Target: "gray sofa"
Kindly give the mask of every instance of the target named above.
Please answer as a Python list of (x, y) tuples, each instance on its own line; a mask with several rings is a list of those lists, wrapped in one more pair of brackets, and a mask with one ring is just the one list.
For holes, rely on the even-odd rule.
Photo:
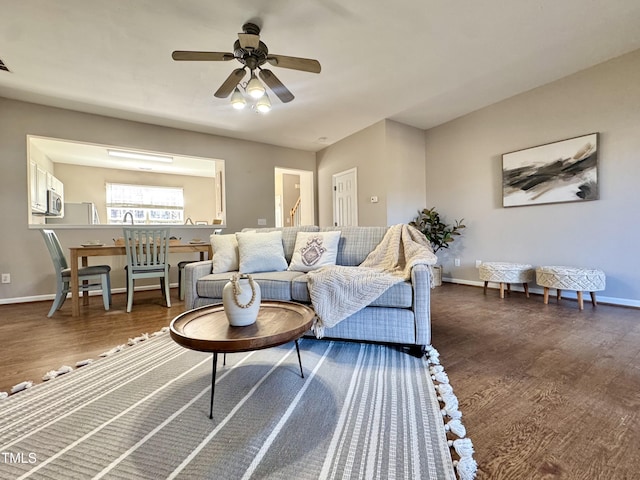
[[(407, 345), (412, 347), (412, 353), (420, 354), (431, 341), (430, 316), (430, 273), (428, 265), (417, 265), (412, 269), (411, 280), (399, 283), (390, 288), (368, 306), (325, 331), (325, 337), (343, 339)], [(341, 231), (336, 265), (358, 266), (381, 241), (386, 231), (387, 227), (331, 227), (303, 226), (278, 229), (270, 228), (256, 229), (257, 233), (281, 230), (286, 261), (291, 262), (297, 233), (301, 231), (326, 231), (337, 230)], [(212, 261), (201, 261), (188, 264), (185, 268), (185, 309), (189, 309), (222, 302), (222, 291), (232, 274), (228, 272), (212, 274)], [(262, 300), (280, 300), (311, 304), (305, 273), (294, 271), (252, 273), (253, 278), (260, 285)]]

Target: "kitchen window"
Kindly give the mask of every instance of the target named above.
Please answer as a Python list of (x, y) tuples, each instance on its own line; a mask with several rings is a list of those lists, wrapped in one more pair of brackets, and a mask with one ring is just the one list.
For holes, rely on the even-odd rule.
[(184, 223), (184, 195), (183, 188), (177, 187), (171, 187), (106, 183), (106, 192), (107, 224), (131, 224), (131, 218), (126, 212), (131, 212), (134, 224), (169, 224)]

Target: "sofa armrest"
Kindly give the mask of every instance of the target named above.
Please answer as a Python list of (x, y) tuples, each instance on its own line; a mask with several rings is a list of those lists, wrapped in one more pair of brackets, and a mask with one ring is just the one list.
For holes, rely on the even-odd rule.
[(427, 265), (417, 264), (412, 269), (411, 278), (414, 296), (413, 309), (415, 318), (416, 338), (416, 344), (421, 345), (430, 345), (431, 341), (430, 305), (431, 283), (431, 268)]
[(206, 260), (204, 261), (192, 262), (186, 265), (184, 271), (185, 280), (184, 278), (185, 304), (185, 311), (194, 308), (194, 302), (197, 295), (196, 290), (197, 280), (211, 273), (212, 271), (212, 260)]

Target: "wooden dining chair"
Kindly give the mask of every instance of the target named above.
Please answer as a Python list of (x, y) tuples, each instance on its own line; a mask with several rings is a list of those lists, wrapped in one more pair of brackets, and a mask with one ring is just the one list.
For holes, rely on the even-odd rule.
[(132, 226), (123, 228), (125, 246), (127, 262), (127, 312), (131, 312), (133, 301), (135, 279), (147, 278), (160, 278), (161, 287), (166, 300), (166, 306), (170, 308), (170, 291), (168, 253), (169, 249), (169, 227)]
[[(71, 271), (59, 241), (54, 230), (42, 229), (41, 231), (53, 263), (56, 275), (56, 297), (47, 317), (51, 317), (55, 312), (61, 308), (65, 300), (70, 289)], [(111, 299), (110, 272), (111, 268), (109, 265), (96, 265), (92, 266), (82, 267), (78, 269), (79, 291), (102, 290), (103, 303), (105, 310), (109, 310)]]

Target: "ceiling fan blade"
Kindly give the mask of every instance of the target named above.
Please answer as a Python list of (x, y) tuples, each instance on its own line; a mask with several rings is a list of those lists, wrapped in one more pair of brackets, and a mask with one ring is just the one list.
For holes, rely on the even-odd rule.
[(238, 35), (241, 48), (246, 49), (258, 49), (260, 39), (259, 35), (255, 34), (243, 33), (239, 33)]
[(320, 73), (321, 69), (321, 65), (317, 60), (279, 55), (269, 55), (266, 60), (272, 65), (285, 68), (315, 73)]
[(191, 51), (173, 51), (172, 56), (173, 60), (180, 61), (226, 61), (235, 59), (233, 53), (223, 52), (213, 52)]
[(238, 68), (233, 71), (227, 78), (215, 93), (214, 96), (218, 98), (227, 98), (233, 91), (238, 84), (244, 77), (246, 74), (246, 70), (243, 68)]
[(258, 72), (260, 77), (278, 97), (283, 103), (291, 102), (295, 97), (270, 70), (262, 69)]

